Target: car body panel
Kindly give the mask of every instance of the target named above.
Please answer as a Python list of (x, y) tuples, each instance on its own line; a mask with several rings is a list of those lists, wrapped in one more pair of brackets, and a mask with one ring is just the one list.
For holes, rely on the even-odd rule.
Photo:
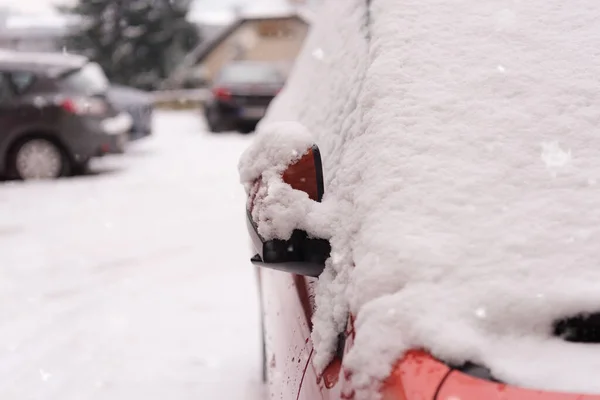
[(478, 400), (482, 399), (491, 400), (600, 400), (600, 395), (589, 395), (569, 393), (563, 393), (535, 390), (517, 387), (505, 384), (491, 382), (472, 377), (458, 371), (454, 370), (450, 374), (440, 389), (436, 400), (440, 400), (452, 398), (459, 398), (462, 400)]
[(424, 351), (415, 350), (407, 353), (397, 364), (394, 368), (392, 373), (384, 383), (381, 392), (384, 400), (398, 399), (409, 400), (433, 400), (435, 399), (439, 389), (448, 375), (452, 371), (451, 368), (437, 361)]
[(341, 372), (341, 362), (333, 362), (324, 375), (330, 374), (326, 380), (317, 371), (312, 362), (314, 353), (311, 335), (314, 304), (313, 288), (317, 279), (287, 273), (266, 268), (259, 268), (267, 353), (268, 380), (270, 395), (283, 400), (311, 400), (318, 399), (331, 400), (340, 399), (344, 382)]
[(297, 400), (298, 392), (303, 380), (303, 377), (309, 361), (312, 348), (310, 344), (310, 321), (306, 318), (303, 305), (299, 297), (294, 275), (270, 269), (260, 269), (261, 297), (265, 330), (267, 372), (270, 395), (282, 400)]

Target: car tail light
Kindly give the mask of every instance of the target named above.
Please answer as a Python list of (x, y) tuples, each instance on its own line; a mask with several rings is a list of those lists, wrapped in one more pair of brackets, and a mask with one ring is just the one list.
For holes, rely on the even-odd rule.
[(222, 87), (218, 87), (213, 89), (213, 93), (216, 98), (220, 100), (230, 100), (231, 98), (231, 92), (227, 89)]
[(103, 115), (107, 113), (108, 107), (105, 101), (100, 99), (90, 98), (67, 98), (62, 101), (61, 106), (63, 109), (69, 113), (79, 115)]

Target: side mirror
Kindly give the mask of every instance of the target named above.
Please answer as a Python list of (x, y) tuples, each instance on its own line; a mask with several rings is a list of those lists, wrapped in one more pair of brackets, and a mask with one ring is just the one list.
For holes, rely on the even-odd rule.
[[(317, 277), (324, 271), (325, 261), (330, 257), (331, 247), (327, 240), (308, 237), (306, 232), (296, 229), (289, 240), (264, 240), (259, 233), (249, 209), (247, 215), (247, 225), (255, 249), (257, 253), (251, 260), (253, 264), (300, 275)], [(311, 200), (321, 202), (324, 192), (323, 173), (320, 152), (316, 144), (301, 158), (295, 163), (289, 166), (283, 175), (283, 181), (288, 184), (294, 189), (306, 192)]]

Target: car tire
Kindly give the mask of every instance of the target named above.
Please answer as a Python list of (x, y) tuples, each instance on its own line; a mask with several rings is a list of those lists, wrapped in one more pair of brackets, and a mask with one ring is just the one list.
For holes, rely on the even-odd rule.
[(244, 123), (242, 123), (239, 128), (239, 132), (246, 135), (249, 134), (253, 133), (255, 131), (257, 124), (248, 122)]
[(51, 140), (41, 137), (34, 137), (18, 142), (11, 152), (9, 159), (9, 167), (12, 177), (23, 180), (46, 180), (55, 179), (69, 174), (71, 170), (71, 166), (69, 161), (61, 147)]
[(214, 133), (219, 133), (225, 131), (226, 127), (221, 115), (214, 107), (208, 107), (206, 113), (206, 120), (209, 130)]
[(90, 167), (89, 169), (90, 160), (88, 159), (89, 160), (81, 161), (74, 163), (71, 169), (71, 175), (75, 176), (79, 176), (86, 175), (90, 173)]

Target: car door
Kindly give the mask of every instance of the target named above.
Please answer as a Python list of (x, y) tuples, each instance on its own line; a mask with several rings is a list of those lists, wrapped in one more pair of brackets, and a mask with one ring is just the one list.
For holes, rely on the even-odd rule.
[(12, 132), (16, 125), (16, 120), (18, 117), (14, 110), (15, 104), (15, 94), (8, 75), (0, 70), (0, 161), (2, 165), (6, 164), (4, 157), (6, 153), (6, 149), (9, 144)]
[(0, 71), (0, 126), (2, 129), (2, 133), (6, 133), (6, 130), (10, 129), (12, 119), (14, 118), (11, 111), (12, 105), (14, 98), (14, 93), (12, 89), (8, 75)]
[(265, 334), (267, 373), (269, 390), (271, 397), (283, 400), (297, 400), (300, 388), (303, 384), (303, 378), (310, 360), (312, 347), (310, 343), (311, 323), (302, 283), (304, 278), (297, 275), (265, 268), (259, 268)]
[[(259, 266), (258, 274), (260, 287), (266, 349), (266, 359), (268, 383), (271, 397), (286, 400), (314, 400), (339, 398), (339, 388), (336, 384), (341, 368), (341, 357), (336, 358), (325, 375), (334, 379), (321, 379), (311, 362), (314, 351), (311, 340), (312, 320), (315, 304), (314, 288), (318, 281), (316, 277), (325, 269), (325, 260), (329, 258), (330, 246), (328, 240), (310, 237), (304, 231), (296, 230), (288, 240), (265, 240), (260, 234), (254, 218), (255, 207), (264, 207), (264, 200), (270, 190), (269, 182), (260, 177), (253, 179), (253, 187), (249, 192), (247, 222), (254, 249), (258, 252), (251, 261)], [(290, 164), (280, 178), (293, 189), (306, 193), (310, 201), (320, 202), (324, 193), (322, 165), (319, 148), (313, 144), (302, 157)], [(343, 339), (340, 343), (343, 354)]]
[[(321, 399), (324, 400), (338, 400), (342, 398), (342, 391), (344, 382), (341, 365), (343, 360), (343, 356), (346, 350), (346, 331), (339, 338), (338, 346), (339, 350), (336, 356), (325, 370), (323, 374), (319, 374), (313, 364), (314, 351), (312, 341), (308, 340), (308, 348), (310, 355), (309, 363), (306, 365), (305, 372), (298, 399), (303, 400)], [(311, 319), (316, 306), (314, 293), (318, 280), (314, 278), (301, 276), (297, 276), (295, 280), (296, 288), (300, 301), (306, 304), (307, 318)], [(312, 323), (309, 324), (312, 331)]]

